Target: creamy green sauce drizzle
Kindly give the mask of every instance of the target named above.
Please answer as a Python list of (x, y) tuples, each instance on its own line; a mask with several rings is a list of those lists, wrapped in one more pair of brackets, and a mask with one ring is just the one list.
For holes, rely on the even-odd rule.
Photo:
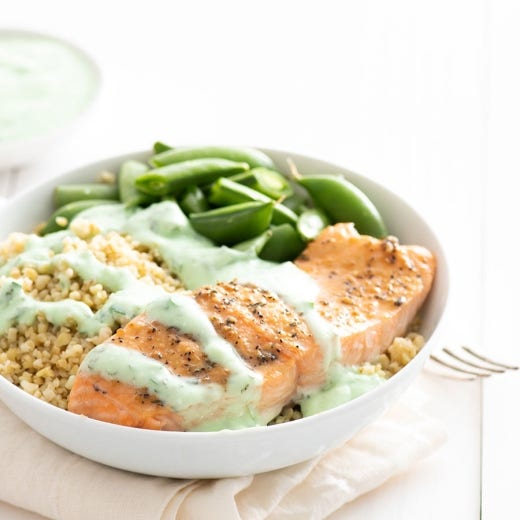
[(130, 234), (140, 243), (157, 250), (172, 272), (176, 274), (188, 289), (194, 289), (204, 285), (212, 285), (220, 281), (230, 281), (235, 279), (241, 282), (249, 282), (275, 293), (289, 305), (302, 314), (324, 352), (325, 368), (339, 355), (340, 344), (338, 335), (331, 324), (321, 317), (313, 306), (320, 289), (313, 279), (290, 262), (278, 264), (261, 260), (252, 252), (245, 252), (225, 247), (215, 247), (212, 242), (198, 234), (192, 229), (187, 218), (177, 204), (167, 200), (133, 214), (120, 205), (107, 206), (101, 214), (96, 207), (82, 213), (82, 217), (97, 224), (103, 231), (116, 231)]
[(73, 48), (58, 40), (42, 36), (6, 31), (0, 35), (0, 114), (0, 142), (44, 134), (67, 123), (83, 109), (92, 97), (97, 85), (96, 73), (85, 57)]
[(384, 379), (376, 375), (359, 374), (353, 367), (346, 367), (336, 362), (329, 366), (328, 379), (324, 386), (318, 390), (303, 397), (299, 402), (303, 416), (309, 416), (334, 407), (351, 400), (367, 392), (383, 383)]
[[(82, 370), (98, 373), (109, 379), (118, 379), (139, 388), (146, 388), (158, 398), (164, 405), (181, 414), (187, 424), (193, 424), (193, 431), (214, 431), (224, 428), (237, 428), (257, 425), (263, 419), (250, 412), (255, 403), (251, 390), (248, 395), (239, 394), (240, 399), (219, 384), (201, 384), (194, 378), (176, 376), (161, 363), (134, 350), (124, 348), (112, 343), (103, 343), (91, 351), (82, 365)], [(207, 418), (207, 403), (219, 403), (218, 411), (222, 413), (222, 417)], [(230, 399), (230, 395), (234, 395), (234, 399)]]
[[(72, 268), (83, 280), (94, 280), (112, 292), (108, 300), (98, 312), (94, 313), (86, 304), (70, 299), (54, 302), (37, 301), (24, 292), (19, 282), (8, 277), (0, 289), (0, 309), (4, 311), (0, 313), (0, 332), (5, 333), (9, 327), (16, 323), (31, 324), (39, 313), (43, 314), (48, 321), (56, 325), (65, 325), (69, 319), (77, 323), (79, 331), (87, 336), (95, 336), (103, 326), (112, 326), (124, 319), (129, 319), (143, 311), (147, 304), (167, 294), (164, 289), (141, 281), (134, 277), (128, 269), (109, 266), (101, 262), (88, 250), (65, 253), (59, 253), (49, 256), (49, 249), (54, 250), (58, 247), (55, 236), (51, 234), (44, 237), (32, 237), (26, 245), (25, 251), (0, 268), (0, 275), (5, 277), (14, 267), (29, 265), (37, 268), (50, 267), (63, 263)], [(59, 232), (61, 241), (67, 232)], [(62, 284), (67, 284), (69, 279), (63, 278)]]
[(25, 293), (20, 283), (12, 278), (0, 280), (2, 284), (0, 290), (0, 329), (3, 334), (12, 326), (16, 324), (29, 325), (33, 323), (39, 313), (43, 313), (49, 322), (59, 325), (65, 325), (70, 319), (81, 325), (81, 331), (95, 331), (100, 324), (95, 320), (93, 312), (86, 304), (72, 300), (65, 300), (57, 302), (49, 302), (37, 301)]
[(231, 380), (228, 385), (231, 389), (242, 393), (246, 391), (249, 385), (261, 383), (262, 377), (255, 371), (247, 367), (230, 343), (218, 335), (206, 314), (192, 298), (181, 294), (173, 294), (167, 298), (156, 301), (148, 305), (145, 312), (150, 319), (155, 320), (169, 327), (173, 327), (192, 337), (200, 344), (204, 346), (204, 351), (210, 361), (228, 368), (231, 373)]
[[(168, 294), (162, 289), (137, 280), (128, 270), (103, 265), (88, 251), (62, 253), (63, 238), (71, 232), (65, 231), (41, 237), (32, 237), (27, 243), (23, 253), (0, 268), (3, 281), (0, 290), (0, 333), (16, 323), (30, 324), (41, 311), (50, 323), (61, 324), (72, 318), (82, 333), (92, 336), (104, 325), (112, 326), (123, 318), (129, 319), (144, 311), (151, 318), (193, 336), (211, 361), (227, 367), (230, 373), (227, 388), (212, 384), (199, 384), (196, 379), (176, 376), (160, 363), (131, 349), (122, 348), (110, 342), (99, 345), (86, 356), (80, 370), (93, 371), (138, 387), (146, 387), (167, 405), (201, 430), (231, 429), (265, 424), (277, 414), (280, 410), (258, 411), (263, 376), (248, 367), (232, 346), (217, 334), (208, 318), (194, 300), (179, 293)], [(290, 262), (277, 264), (261, 260), (253, 254), (215, 245), (192, 229), (187, 218), (175, 202), (165, 201), (141, 210), (129, 209), (120, 204), (95, 207), (82, 213), (80, 217), (96, 224), (103, 232), (114, 231), (130, 235), (139, 242), (158, 252), (169, 268), (188, 289), (235, 279), (241, 282), (250, 282), (275, 293), (302, 315), (323, 351), (327, 381), (321, 389), (299, 388), (299, 397), (304, 415), (311, 415), (349, 400), (382, 383), (382, 378), (358, 374), (354, 368), (339, 365), (340, 339), (333, 326), (321, 317), (314, 307), (319, 288), (313, 279)], [(104, 306), (95, 314), (84, 304), (70, 300), (59, 302), (39, 302), (26, 295), (19, 282), (6, 276), (14, 266), (28, 265), (41, 266), (65, 261), (81, 278), (98, 281), (113, 292)], [(211, 407), (220, 411), (209, 418), (204, 415)]]
[[(159, 299), (148, 305), (145, 312), (150, 319), (158, 321), (169, 327), (173, 327), (193, 337), (202, 347), (210, 362), (225, 366), (229, 371), (226, 389), (217, 384), (202, 384), (195, 378), (175, 376), (163, 364), (136, 351), (107, 342), (94, 348), (86, 358), (82, 370), (100, 373), (109, 378), (116, 378), (138, 387), (146, 387), (164, 403), (183, 416), (187, 423), (195, 425), (193, 429), (209, 431), (223, 428), (252, 426), (265, 422), (266, 418), (257, 412), (257, 408), (263, 379), (261, 375), (247, 366), (229, 343), (217, 334), (209, 319), (194, 300), (181, 294), (175, 294)], [(219, 403), (220, 417), (205, 418), (206, 403)]]

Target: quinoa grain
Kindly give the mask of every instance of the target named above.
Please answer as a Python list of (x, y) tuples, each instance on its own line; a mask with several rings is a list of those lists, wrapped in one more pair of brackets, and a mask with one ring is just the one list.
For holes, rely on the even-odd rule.
[[(67, 400), (76, 374), (83, 359), (91, 349), (109, 338), (116, 331), (107, 326), (102, 327), (96, 336), (88, 338), (79, 333), (75, 323), (59, 326), (48, 323), (42, 315), (38, 315), (35, 324), (11, 327), (0, 338), (0, 374), (29, 393), (49, 403), (63, 408), (67, 408)], [(180, 282), (171, 276), (152, 252), (129, 237), (113, 232), (101, 234), (98, 227), (84, 220), (76, 219), (71, 226), (72, 235), (64, 238), (63, 252), (89, 251), (99, 260), (111, 266), (127, 268), (135, 276), (150, 284), (159, 285), (172, 292), (180, 288)], [(99, 282), (83, 279), (64, 261), (35, 266), (14, 266), (8, 275), (18, 280), (26, 293), (37, 300), (50, 302), (71, 299), (84, 302), (95, 313), (107, 302), (111, 292)], [(30, 234), (12, 233), (0, 246), (0, 266), (4, 266), (8, 261), (22, 253)], [(49, 250), (49, 257), (53, 257), (53, 252)]]

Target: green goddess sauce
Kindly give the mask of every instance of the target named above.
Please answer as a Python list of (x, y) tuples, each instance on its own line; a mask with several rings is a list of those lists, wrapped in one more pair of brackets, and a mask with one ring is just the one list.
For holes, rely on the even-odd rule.
[[(217, 334), (209, 319), (194, 300), (179, 293), (156, 300), (147, 306), (145, 312), (152, 320), (156, 320), (169, 327), (174, 327), (191, 336), (199, 343), (210, 361), (226, 367), (229, 371), (229, 375), (226, 388), (218, 384), (200, 384), (196, 378), (181, 377), (171, 373), (163, 364), (136, 351), (124, 348), (109, 342), (99, 345), (93, 349), (85, 359), (82, 370), (100, 373), (109, 378), (116, 378), (138, 387), (146, 387), (164, 403), (183, 415), (188, 424), (194, 421), (196, 429), (208, 431), (226, 428), (253, 426), (267, 422), (271, 417), (264, 417), (258, 413), (256, 406), (260, 398), (260, 390), (263, 379), (261, 375), (247, 366), (229, 343)], [(205, 403), (217, 402), (224, 413), (218, 417), (200, 421)]]
[[(261, 395), (262, 376), (250, 369), (229, 343), (218, 335), (207, 317), (194, 300), (179, 293), (168, 294), (162, 289), (137, 280), (127, 270), (104, 265), (88, 252), (61, 253), (60, 246), (63, 236), (71, 232), (64, 231), (42, 237), (31, 237), (21, 255), (0, 268), (0, 276), (4, 277), (0, 292), (0, 332), (4, 332), (14, 323), (30, 323), (40, 311), (51, 323), (62, 324), (68, 318), (76, 321), (80, 331), (92, 336), (104, 325), (113, 325), (121, 315), (129, 319), (143, 311), (151, 318), (193, 336), (211, 361), (227, 367), (230, 373), (226, 390), (215, 384), (199, 384), (195, 379), (176, 376), (160, 363), (133, 350), (122, 348), (109, 342), (97, 346), (85, 358), (80, 370), (94, 371), (139, 387), (147, 387), (166, 404), (183, 415), (189, 421), (201, 415), (201, 409), (209, 402), (218, 402), (223, 412), (218, 416), (201, 422), (196, 429), (205, 430), (232, 429), (267, 423), (274, 416), (260, 413), (257, 407)], [(81, 213), (80, 217), (95, 223), (103, 232), (114, 231), (130, 235), (139, 242), (157, 251), (168, 267), (189, 290), (203, 285), (236, 279), (240, 282), (250, 282), (275, 293), (302, 315), (323, 351), (327, 381), (321, 389), (299, 388), (299, 397), (304, 415), (310, 415), (345, 402), (380, 384), (383, 380), (376, 376), (361, 375), (352, 367), (344, 367), (339, 363), (340, 339), (333, 326), (321, 317), (314, 307), (319, 288), (313, 279), (290, 262), (277, 264), (261, 260), (252, 252), (245, 252), (215, 245), (192, 229), (187, 218), (174, 201), (164, 201), (142, 209), (130, 209), (120, 204), (94, 207)], [(104, 306), (96, 314), (79, 302), (38, 302), (23, 292), (18, 281), (5, 277), (15, 264), (41, 265), (65, 260), (82, 278), (98, 281), (113, 292)], [(55, 253), (49, 257), (49, 248)]]
[(66, 124), (82, 111), (92, 99), (98, 87), (98, 75), (92, 63), (79, 50), (57, 39), (37, 34), (6, 30), (0, 32), (0, 142), (42, 135)]

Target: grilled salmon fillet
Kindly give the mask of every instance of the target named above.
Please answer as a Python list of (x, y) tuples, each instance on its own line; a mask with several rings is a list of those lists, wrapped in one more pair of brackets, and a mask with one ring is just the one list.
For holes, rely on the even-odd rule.
[(419, 246), (402, 246), (396, 238), (390, 236), (382, 240), (359, 234), (351, 223), (339, 223), (325, 229), (303, 252), (295, 261), (296, 265), (311, 276), (319, 285), (321, 291), (315, 305), (321, 315), (335, 326), (341, 337), (342, 364), (352, 365), (372, 360), (389, 346), (394, 338), (405, 333), (431, 289), (435, 271), (435, 258), (429, 250)]
[[(404, 334), (424, 301), (431, 287), (435, 270), (435, 259), (429, 251), (421, 247), (400, 245), (392, 236), (382, 240), (357, 234), (352, 224), (336, 224), (325, 229), (296, 260), (295, 264), (319, 285), (319, 296), (314, 305), (321, 317), (334, 326), (341, 340), (340, 363), (350, 365), (368, 361), (387, 348), (395, 337)], [(326, 380), (326, 366), (323, 353), (302, 316), (271, 292), (248, 283), (229, 282), (185, 292), (204, 312), (217, 334), (229, 343), (246, 366), (263, 377), (258, 402), (250, 404), (259, 410), (266, 422), (277, 415), (283, 406), (299, 395), (302, 389), (319, 388)], [(70, 411), (104, 421), (134, 427), (167, 430), (190, 430), (226, 412), (231, 400), (240, 399), (241, 395), (227, 395), (212, 402), (192, 404), (188, 414), (169, 407), (146, 387), (139, 388), (113, 378), (106, 378), (94, 371), (81, 370), (75, 378), (68, 405)], [(110, 338), (109, 343), (132, 349), (163, 364), (171, 373), (203, 385), (215, 384), (225, 388), (231, 376), (227, 367), (211, 361), (194, 337), (152, 319), (144, 313), (136, 317)]]
[[(202, 288), (190, 293), (209, 318), (217, 333), (231, 344), (247, 366), (261, 374), (263, 379), (259, 403), (255, 403), (265, 417), (275, 417), (284, 405), (292, 399), (301, 387), (318, 386), (324, 382), (325, 376), (321, 351), (302, 318), (272, 293), (253, 285), (230, 282)], [(80, 370), (75, 379), (67, 407), (70, 411), (108, 422), (141, 428), (171, 430), (188, 430), (196, 428), (199, 422), (216, 419), (229, 403), (201, 403), (199, 412), (190, 409), (190, 420), (170, 409), (146, 388), (138, 388), (113, 379), (106, 379), (95, 373)], [(110, 338), (109, 342), (135, 350), (162, 363), (176, 375), (197, 380), (202, 385), (212, 383), (225, 386), (230, 373), (224, 366), (212, 363), (193, 338), (141, 314), (133, 319)]]

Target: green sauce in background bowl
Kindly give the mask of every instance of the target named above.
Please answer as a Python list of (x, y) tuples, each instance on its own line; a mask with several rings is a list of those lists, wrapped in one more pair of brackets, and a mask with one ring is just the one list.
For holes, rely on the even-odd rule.
[(99, 90), (100, 82), (100, 72), (95, 63), (81, 50), (62, 39), (47, 35), (22, 30), (0, 29), (0, 170), (24, 165), (32, 161), (54, 141), (91, 106)]

